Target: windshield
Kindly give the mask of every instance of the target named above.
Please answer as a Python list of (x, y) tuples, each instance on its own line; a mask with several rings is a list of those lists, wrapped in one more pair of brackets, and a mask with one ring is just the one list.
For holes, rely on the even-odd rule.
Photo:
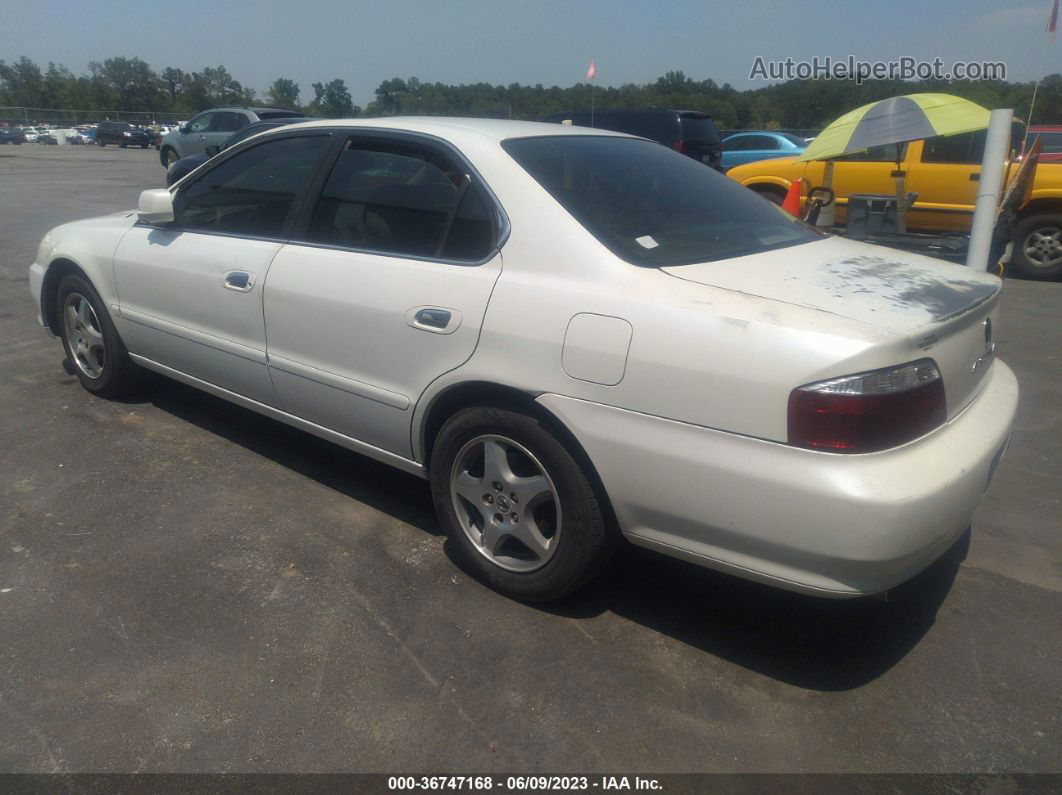
[(821, 234), (740, 185), (695, 160), (648, 141), (600, 136), (558, 136), (513, 139), (503, 142), (503, 148), (585, 228), (616, 255), (633, 264), (648, 267), (672, 266), (731, 258), (820, 239)]

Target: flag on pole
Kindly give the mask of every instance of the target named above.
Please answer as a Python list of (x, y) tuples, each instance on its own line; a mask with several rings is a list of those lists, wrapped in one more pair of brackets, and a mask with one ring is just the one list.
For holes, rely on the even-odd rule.
[(1047, 24), (1046, 31), (1052, 34), (1052, 41), (1055, 42), (1059, 5), (1059, 0), (1054, 0), (1051, 12)]
[[(596, 73), (594, 60), (592, 58), (586, 73), (586, 80), (590, 80), (595, 78)], [(1058, 0), (1055, 0), (1056, 8), (1056, 14), (1057, 12), (1057, 6)], [(1053, 27), (1051, 29), (1053, 32)]]

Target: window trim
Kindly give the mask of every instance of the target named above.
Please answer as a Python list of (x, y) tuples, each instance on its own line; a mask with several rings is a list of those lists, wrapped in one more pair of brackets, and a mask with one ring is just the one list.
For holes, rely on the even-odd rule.
[[(289, 233), (287, 244), (415, 261), (470, 267), (478, 267), (493, 261), (501, 251), (509, 237), (511, 227), (503, 206), (489, 185), (465, 156), (451, 142), (430, 134), (378, 127), (340, 127), (328, 129), (341, 133), (314, 180), (310, 184), (301, 209)], [(354, 139), (389, 144), (397, 143), (422, 147), (453, 160), (470, 178), (470, 184), (479, 186), (494, 209), (492, 220), (494, 243), (482, 259), (476, 261), (381, 251), (373, 249), (310, 241), (305, 239), (312, 216), (328, 178), (348, 142)]]
[[(316, 172), (295, 197), (286, 217), (279, 236), (252, 235), (210, 230), (190, 229), (178, 226), (175, 221), (164, 223), (154, 223), (138, 220), (134, 226), (139, 226), (176, 232), (282, 243), (289, 242), (295, 221), (302, 210), (305, 199), (321, 174), (322, 165), (327, 162), (335, 145), (333, 140), (319, 156)], [(335, 131), (331, 128), (318, 129), (286, 130), (251, 143), (242, 142), (216, 156), (217, 161), (194, 180), (170, 188), (171, 196), (175, 199), (178, 193), (199, 182), (232, 157), (261, 145), (285, 138), (331, 136)]]

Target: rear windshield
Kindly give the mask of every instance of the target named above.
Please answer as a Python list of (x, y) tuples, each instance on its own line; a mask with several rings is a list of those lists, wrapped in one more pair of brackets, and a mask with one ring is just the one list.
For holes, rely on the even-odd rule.
[(681, 265), (736, 257), (816, 240), (822, 235), (749, 190), (695, 160), (655, 144), (635, 139), (575, 135), (511, 139), (503, 142), (503, 148), (589, 232), (616, 255), (632, 264), (649, 267)]
[(682, 116), (683, 139), (687, 141), (695, 141), (705, 143), (720, 143), (720, 136), (714, 123), (710, 118), (704, 117)]

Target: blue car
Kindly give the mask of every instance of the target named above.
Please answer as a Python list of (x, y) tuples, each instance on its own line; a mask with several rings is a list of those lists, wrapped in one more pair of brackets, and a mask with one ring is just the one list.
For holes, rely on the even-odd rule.
[(765, 159), (798, 155), (803, 152), (807, 145), (807, 141), (797, 136), (784, 133), (765, 131), (744, 131), (728, 135), (723, 140), (723, 149), (721, 165), (724, 171), (734, 166)]

